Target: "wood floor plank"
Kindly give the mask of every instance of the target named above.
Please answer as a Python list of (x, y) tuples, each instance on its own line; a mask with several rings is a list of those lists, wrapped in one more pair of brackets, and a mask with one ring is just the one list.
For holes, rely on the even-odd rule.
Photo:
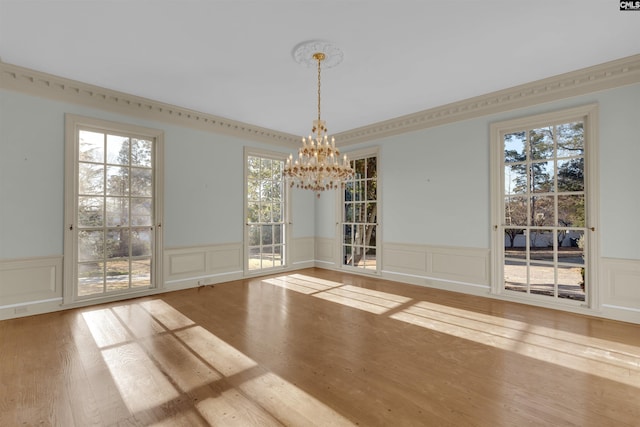
[(290, 273), (236, 281), (120, 302), (0, 322), (0, 426), (34, 425), (77, 426), (207, 426), (349, 425), (372, 426), (637, 426), (640, 418), (640, 326), (545, 309), (319, 269), (308, 269)]

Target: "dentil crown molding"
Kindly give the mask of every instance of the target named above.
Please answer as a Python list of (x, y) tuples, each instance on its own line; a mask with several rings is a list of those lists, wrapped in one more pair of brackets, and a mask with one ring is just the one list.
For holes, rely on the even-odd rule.
[[(334, 135), (341, 146), (370, 141), (390, 136), (534, 105), (626, 85), (640, 83), (640, 54), (617, 60), (456, 102), (358, 128)], [(125, 114), (234, 136), (250, 140), (291, 147), (297, 147), (299, 140), (298, 136), (216, 116), (63, 78), (14, 65), (0, 62), (0, 88), (12, 90)]]

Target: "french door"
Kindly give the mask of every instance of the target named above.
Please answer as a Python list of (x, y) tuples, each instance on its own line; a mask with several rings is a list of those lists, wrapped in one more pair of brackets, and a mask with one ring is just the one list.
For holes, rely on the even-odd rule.
[(355, 156), (351, 161), (351, 166), (355, 172), (353, 177), (347, 181), (341, 192), (341, 210), (340, 214), (341, 220), (340, 224), (341, 234), (341, 263), (344, 268), (352, 268), (370, 272), (378, 272), (380, 267), (378, 246), (379, 236), (378, 216), (379, 208), (378, 185), (378, 158), (377, 153)]
[(593, 125), (595, 110), (591, 108), (581, 108), (503, 124), (503, 128), (496, 133), (495, 165), (499, 168), (500, 180), (494, 191), (495, 242), (497, 273), (501, 293), (587, 306), (593, 301), (589, 294), (595, 290), (595, 247), (596, 239), (595, 178), (596, 170)]
[(97, 298), (149, 289), (157, 285), (160, 233), (161, 226), (158, 197), (160, 144), (161, 135), (156, 131), (71, 116), (67, 118), (67, 193), (65, 249), (66, 302), (90, 298)]
[(288, 234), (287, 219), (288, 215), (287, 206), (287, 188), (282, 174), (284, 166), (285, 156), (277, 154), (253, 151), (245, 151), (246, 162), (245, 177), (245, 216), (246, 220), (245, 229), (245, 271), (251, 274), (279, 268), (284, 268), (287, 264), (287, 242)]

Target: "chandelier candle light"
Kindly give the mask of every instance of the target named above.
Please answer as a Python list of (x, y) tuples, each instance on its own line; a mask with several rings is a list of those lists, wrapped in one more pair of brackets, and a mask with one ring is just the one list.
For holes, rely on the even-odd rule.
[[(350, 165), (347, 155), (345, 154), (341, 162), (339, 150), (335, 147), (335, 137), (329, 140), (325, 121), (321, 120), (321, 74), (322, 62), (328, 59), (326, 51), (339, 52), (338, 56), (333, 57), (333, 65), (337, 65), (342, 59), (342, 53), (331, 45), (321, 42), (310, 42), (298, 46), (294, 52), (294, 57), (299, 62), (303, 63), (310, 60), (308, 55), (313, 52), (310, 58), (317, 62), (318, 82), (317, 90), (318, 100), (317, 107), (319, 116), (313, 121), (312, 132), (307, 138), (302, 138), (302, 146), (298, 151), (298, 157), (294, 162), (292, 154), (288, 156), (283, 172), (292, 187), (311, 190), (315, 191), (319, 198), (321, 191), (335, 189), (344, 185), (344, 181), (350, 179), (354, 172)], [(310, 51), (310, 49), (318, 49), (318, 51)]]

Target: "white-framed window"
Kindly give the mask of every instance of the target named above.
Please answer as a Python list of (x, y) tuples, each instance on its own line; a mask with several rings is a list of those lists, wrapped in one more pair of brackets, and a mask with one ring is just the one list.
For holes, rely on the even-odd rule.
[(379, 160), (378, 149), (375, 147), (371, 149), (349, 153), (350, 163), (354, 171), (353, 177), (344, 183), (344, 187), (338, 190), (338, 204), (339, 212), (337, 212), (340, 238), (338, 253), (340, 257), (339, 264), (345, 269), (378, 274), (380, 270), (380, 242), (381, 238), (380, 223), (381, 201), (379, 183)]
[(491, 126), (491, 183), (493, 229), (492, 240), (492, 292), (512, 297), (589, 307), (597, 305), (598, 204), (597, 105), (589, 105), (496, 123)]
[(150, 289), (162, 286), (162, 191), (163, 133), (158, 130), (67, 114), (65, 118), (65, 237), (64, 260), (64, 303), (67, 304), (88, 299), (99, 300), (125, 294), (144, 293)]
[(245, 216), (245, 274), (257, 274), (272, 270), (285, 268), (288, 264), (290, 233), (289, 191), (282, 173), (286, 158), (286, 154), (254, 149), (245, 148), (245, 198), (244, 212)]

